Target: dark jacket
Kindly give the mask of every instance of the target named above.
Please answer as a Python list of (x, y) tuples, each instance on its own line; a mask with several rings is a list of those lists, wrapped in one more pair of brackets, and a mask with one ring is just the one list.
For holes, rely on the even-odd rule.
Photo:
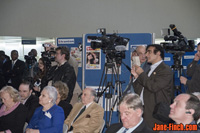
[(200, 75), (199, 77), (200, 73), (200, 66), (197, 61), (192, 61), (187, 67), (187, 75), (190, 77), (192, 77), (191, 80), (187, 80), (186, 85), (188, 87), (187, 91), (188, 93), (199, 92), (200, 90)]
[(162, 63), (158, 65), (156, 69), (154, 70), (150, 76), (149, 78), (148, 75), (148, 74), (144, 72), (140, 74), (136, 81), (133, 83), (134, 87), (134, 91), (139, 95), (140, 95), (143, 87), (144, 87), (143, 97), (144, 101), (144, 119), (147, 124), (151, 129), (152, 126), (153, 128), (155, 123), (159, 124), (163, 124), (164, 123), (156, 119), (152, 116), (155, 105), (160, 102), (163, 102), (169, 105), (170, 105), (173, 98), (174, 98), (173, 85), (173, 75), (172, 71), (169, 66), (162, 62)]
[(39, 107), (39, 98), (37, 96), (31, 95), (27, 100), (24, 105), (26, 106), (28, 110), (27, 118), (26, 122), (27, 120), (28, 124), (33, 115), (36, 108)]
[[(133, 131), (131, 132), (134, 133), (154, 133), (154, 131), (153, 131), (146, 125), (144, 121)], [(115, 133), (120, 130), (123, 126), (123, 124), (121, 123), (114, 123), (116, 124), (112, 124), (106, 131), (106, 133)]]
[(72, 109), (72, 105), (65, 101), (61, 100), (58, 105), (59, 106), (63, 108), (65, 116), (65, 120), (69, 114), (70, 113)]
[(0, 119), (0, 131), (10, 130), (13, 133), (23, 133), (23, 129), (26, 119), (27, 112), (27, 108), (23, 105), (21, 104), (19, 104), (19, 106), (14, 110), (10, 113), (4, 116), (1, 116)]
[(11, 79), (11, 86), (12, 86), (16, 89), (18, 90), (18, 88), (22, 80), (25, 68), (25, 64), (24, 61), (22, 61), (18, 59), (15, 63), (12, 69), (12, 60), (8, 61), (3, 64), (3, 72), (5, 79), (5, 80), (7, 84), (10, 79)]
[(54, 84), (57, 81), (61, 81), (67, 84), (67, 85), (69, 89), (69, 91), (68, 96), (66, 100), (69, 104), (72, 98), (75, 85), (76, 81), (76, 76), (74, 70), (74, 68), (67, 62), (64, 63), (64, 64), (58, 67), (59, 66), (53, 66), (49, 72), (49, 76), (48, 77), (50, 81), (51, 79)]

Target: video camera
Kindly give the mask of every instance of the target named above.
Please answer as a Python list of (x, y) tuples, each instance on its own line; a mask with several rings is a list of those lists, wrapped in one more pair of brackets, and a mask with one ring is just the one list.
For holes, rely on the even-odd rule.
[(91, 47), (92, 49), (101, 48), (106, 55), (107, 61), (109, 62), (116, 61), (117, 64), (121, 64), (122, 59), (125, 59), (125, 55), (126, 45), (128, 44), (129, 40), (128, 38), (124, 38), (117, 35), (116, 33), (112, 34), (107, 34), (106, 36), (106, 29), (104, 28), (102, 28), (97, 30), (97, 33), (101, 33), (103, 35), (101, 36), (89, 36), (86, 38), (91, 40)]
[(173, 32), (174, 34), (174, 36), (170, 36), (169, 34), (165, 36), (164, 35), (164, 40), (167, 41), (171, 41), (169, 42), (165, 42), (161, 43), (161, 47), (162, 45), (163, 47), (164, 48), (166, 52), (170, 53), (174, 54), (172, 53), (183, 52), (190, 52), (194, 51), (195, 46), (194, 44), (194, 40), (190, 40), (188, 41), (186, 37), (183, 36), (181, 32), (177, 30), (176, 26), (174, 24), (170, 24), (169, 26)]
[(45, 48), (45, 51), (43, 52), (41, 52), (41, 56), (44, 57), (48, 58), (50, 61), (55, 61), (55, 56), (54, 56), (56, 52), (54, 49), (55, 48), (50, 48), (50, 50), (48, 51), (46, 51), (46, 47), (51, 47), (51, 44), (47, 43), (45, 43), (41, 45)]
[(28, 55), (24, 55), (25, 62), (27, 63), (29, 67), (30, 67), (36, 63), (34, 62), (38, 62), (37, 61), (34, 56), (32, 52), (29, 52)]

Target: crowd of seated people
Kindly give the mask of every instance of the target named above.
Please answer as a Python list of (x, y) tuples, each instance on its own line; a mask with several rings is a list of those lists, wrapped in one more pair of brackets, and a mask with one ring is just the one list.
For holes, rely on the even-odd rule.
[[(44, 58), (40, 58), (38, 62), (38, 72), (31, 81), (25, 79), (23, 80), (25, 64), (24, 62), (18, 59), (18, 53), (15, 49), (11, 53), (11, 61), (6, 61), (2, 57), (1, 62), (0, 75), (2, 79), (2, 88), (0, 91), (0, 95), (2, 102), (0, 105), (0, 133), (22, 132), (26, 121), (28, 124), (25, 131), (26, 133), (47, 132), (63, 132), (63, 124), (68, 126), (67, 132), (71, 133), (76, 132), (98, 132), (101, 130), (104, 116), (104, 109), (95, 102), (96, 92), (90, 88), (85, 88), (81, 97), (81, 102), (77, 103), (72, 107), (70, 102), (74, 85), (76, 78), (73, 71), (72, 80), (65, 75), (62, 70), (69, 72), (69, 71), (64, 69), (64, 64), (71, 69), (72, 67), (67, 63), (69, 55), (66, 54), (67, 48), (59, 47), (55, 56), (57, 61), (59, 62), (58, 65), (53, 67), (51, 75), (56, 74), (57, 79), (54, 77), (50, 78), (52, 82), (49, 85), (48, 76), (49, 64)], [(134, 132), (138, 131), (147, 132), (154, 132), (155, 127), (155, 123), (159, 125), (169, 125), (170, 123), (160, 121), (160, 119), (154, 118), (152, 114), (157, 102), (165, 102), (170, 108), (170, 112), (168, 117), (172, 119), (171, 123), (185, 125), (190, 124), (195, 125), (199, 123), (200, 115), (200, 100), (197, 98), (200, 91), (197, 84), (193, 90), (191, 85), (187, 92), (174, 97), (173, 92), (173, 74), (170, 68), (163, 62), (164, 53), (162, 47), (154, 44), (152, 45), (148, 45), (146, 49), (146, 60), (150, 65), (149, 71), (144, 70), (141, 66), (134, 65), (131, 70), (133, 77), (132, 86), (134, 91), (132, 91), (121, 99), (121, 101), (118, 106), (121, 119), (121, 123), (114, 124), (109, 127), (106, 132)], [(181, 82), (182, 83), (189, 86), (189, 83), (199, 79), (195, 72), (199, 72), (199, 66), (197, 62), (200, 58), (200, 43), (197, 47), (198, 51), (192, 64), (188, 67), (195, 68), (193, 74), (195, 75), (190, 81), (183, 77), (180, 78)], [(170, 130), (165, 131), (159, 130), (155, 130), (158, 132), (170, 132)], [(189, 93), (196, 91), (194, 95)], [(0, 56), (5, 54), (0, 52)], [(39, 79), (40, 83), (36, 86)], [(128, 111), (130, 114), (126, 114)]]

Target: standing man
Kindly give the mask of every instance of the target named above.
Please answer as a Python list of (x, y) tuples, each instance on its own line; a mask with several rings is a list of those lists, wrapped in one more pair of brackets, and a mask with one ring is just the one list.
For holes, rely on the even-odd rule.
[(32, 88), (33, 86), (31, 82), (27, 81), (22, 81), (22, 82), (19, 87), (19, 93), (21, 97), (21, 103), (25, 105), (27, 107), (28, 111), (27, 116), (27, 120), (26, 120), (29, 124), (30, 119), (31, 119), (36, 108), (39, 107), (39, 98), (36, 96), (32, 95)]
[(154, 108), (155, 107), (157, 103), (164, 102), (170, 105), (173, 98), (173, 75), (172, 71), (169, 66), (168, 66), (163, 62), (164, 56), (164, 50), (160, 45), (152, 44), (153, 45), (148, 45), (147, 48), (146, 52), (147, 62), (152, 64), (150, 67), (150, 71), (146, 74), (144, 71), (141, 67), (137, 66), (133, 66), (132, 69), (132, 73), (136, 79), (133, 84), (135, 93), (139, 94), (142, 101), (144, 105), (144, 119), (147, 123), (150, 128), (154, 126), (155, 123), (160, 124), (158, 123), (162, 124), (164, 123), (156, 119), (152, 116)]
[(119, 123), (113, 124), (107, 129), (106, 133), (132, 133), (136, 132), (145, 133), (149, 133), (153, 132), (145, 123), (142, 117), (143, 111), (143, 107), (142, 102), (140, 98), (137, 94), (134, 93), (126, 95), (120, 102), (119, 105), (119, 110), (122, 123)]
[(7, 85), (11, 85), (12, 86), (16, 89), (18, 90), (18, 88), (22, 80), (24, 73), (25, 68), (25, 64), (24, 61), (19, 60), (18, 58), (19, 54), (18, 56), (18, 51), (16, 50), (12, 50), (11, 53), (11, 58), (12, 60), (5, 62), (5, 64), (3, 66), (3, 71), (5, 79)]
[(96, 102), (95, 104), (96, 92), (95, 90), (90, 88), (87, 88), (83, 90), (83, 93), (81, 97), (82, 101), (81, 103), (76, 103), (73, 108), (69, 115), (65, 121), (64, 123), (68, 126), (68, 133), (77, 133), (81, 132), (86, 133), (99, 133), (100, 130), (103, 122), (104, 113), (104, 109), (99, 105)]
[(189, 80), (185, 77), (181, 76), (180, 78), (180, 82), (188, 87), (187, 92), (190, 93), (196, 92), (200, 92), (200, 76), (199, 78), (200, 72), (200, 64), (199, 66), (198, 62), (200, 58), (200, 43), (198, 43), (197, 48), (197, 52), (194, 57), (193, 61), (187, 66), (187, 75), (193, 78), (190, 80)]
[(51, 81), (52, 79), (52, 83), (55, 83), (57, 81), (61, 81), (65, 83), (66, 83), (69, 88), (69, 91), (68, 96), (66, 100), (69, 104), (72, 98), (75, 85), (76, 81), (76, 77), (74, 69), (68, 62), (70, 55), (69, 49), (70, 48), (62, 46), (64, 47), (57, 47), (56, 50), (55, 61), (59, 64), (57, 65), (52, 67), (50, 71), (50, 75), (48, 77)]

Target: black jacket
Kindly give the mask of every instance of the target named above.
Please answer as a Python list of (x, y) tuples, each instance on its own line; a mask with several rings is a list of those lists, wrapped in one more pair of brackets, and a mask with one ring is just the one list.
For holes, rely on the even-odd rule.
[(54, 84), (57, 81), (61, 81), (67, 84), (67, 85), (69, 89), (69, 91), (68, 96), (66, 100), (69, 104), (72, 98), (75, 85), (76, 81), (76, 77), (74, 69), (68, 62), (65, 62), (64, 64), (58, 67), (56, 66), (54, 66), (50, 69), (48, 78), (49, 78), (50, 81), (51, 79)]

